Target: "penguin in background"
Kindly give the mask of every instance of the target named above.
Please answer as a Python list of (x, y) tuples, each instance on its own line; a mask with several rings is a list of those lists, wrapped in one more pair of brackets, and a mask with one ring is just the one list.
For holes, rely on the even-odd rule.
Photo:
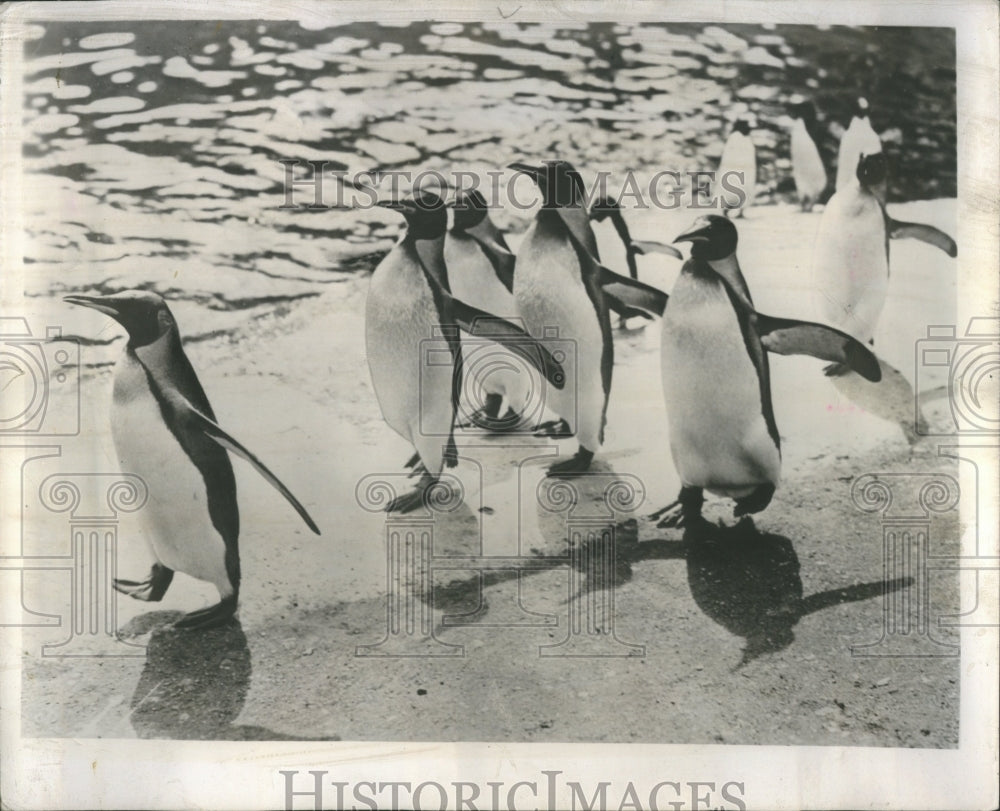
[(589, 215), (592, 223), (602, 223), (609, 220), (624, 248), (629, 275), (634, 280), (638, 280), (638, 266), (636, 256), (659, 253), (668, 255), (681, 260), (683, 255), (672, 246), (663, 244), (653, 240), (633, 240), (630, 231), (624, 217), (620, 204), (609, 196), (605, 196), (595, 201), (590, 209)]
[[(593, 202), (589, 214), (592, 225), (597, 232), (595, 224), (600, 225), (606, 222), (610, 224), (622, 245), (630, 278), (638, 280), (638, 269), (637, 256), (655, 254), (665, 254), (679, 260), (683, 258), (680, 252), (673, 247), (653, 240), (633, 240), (620, 205), (616, 199), (606, 196)], [(619, 312), (618, 328), (626, 329), (627, 319), (633, 315), (642, 315), (642, 313), (631, 313)], [(598, 232), (595, 237), (598, 244), (608, 245), (608, 241), (602, 240)], [(618, 302), (609, 299), (609, 303), (614, 310)], [(594, 257), (600, 258), (599, 254)]]
[(751, 128), (752, 120), (747, 116), (742, 116), (734, 122), (732, 130), (725, 144), (712, 190), (712, 198), (717, 200), (726, 216), (731, 217), (740, 217), (752, 206), (756, 191), (757, 164), (755, 147), (751, 137)]
[[(414, 490), (389, 502), (385, 511), (409, 512), (421, 506), (426, 491), (437, 482), (444, 466), (453, 467), (458, 463), (453, 431), (463, 378), (463, 360), (459, 330), (500, 344), (527, 359), (556, 391), (565, 384), (565, 371), (546, 349), (514, 324), (467, 304), (452, 295), (444, 259), (444, 247), (447, 229), (447, 208), (439, 196), (426, 190), (400, 201), (383, 201), (377, 205), (400, 212), (407, 222), (401, 238), (373, 272), (366, 304), (366, 335), (367, 357), (374, 389), (384, 418), (390, 427), (414, 446), (416, 453), (406, 464), (422, 475)], [(428, 339), (441, 338), (447, 342), (449, 358), (443, 360), (437, 352), (433, 363), (422, 355)]]
[[(930, 225), (898, 221), (888, 215), (877, 191), (886, 185), (886, 156), (880, 152), (859, 157), (855, 180), (835, 193), (828, 202), (821, 219), (813, 254), (813, 282), (818, 308), (824, 320), (870, 345), (874, 345), (874, 335), (889, 292), (890, 275), (890, 239), (913, 238), (937, 247), (951, 257), (957, 256), (957, 245), (950, 236)], [(926, 431), (926, 423), (910, 383), (904, 375), (884, 360), (880, 360), (884, 380), (876, 389), (855, 377), (841, 364), (832, 364), (824, 370), (842, 393), (867, 411), (899, 425), (912, 447)]]
[[(869, 117), (869, 104), (865, 98), (861, 97), (857, 99), (854, 115), (848, 127), (842, 136), (839, 147), (835, 190), (839, 191), (853, 183), (859, 159), (863, 155), (873, 155), (882, 151), (882, 141), (872, 127)], [(884, 203), (886, 195), (884, 180), (874, 191), (880, 200)]]
[(710, 215), (700, 218), (674, 241), (692, 243), (691, 258), (685, 263), (671, 293), (663, 318), (661, 347), (662, 383), (668, 417), (671, 453), (683, 486), (676, 500), (650, 517), (660, 520), (659, 526), (694, 526), (701, 518), (704, 490), (735, 500), (734, 515), (741, 516), (762, 511), (770, 502), (780, 479), (780, 438), (773, 414), (767, 353), (803, 354), (847, 365), (869, 380), (878, 381), (881, 373), (877, 359), (863, 344), (841, 331), (820, 324), (767, 316), (755, 310), (737, 258), (738, 233), (734, 222), (720, 215)]
[[(877, 191), (886, 184), (887, 164), (884, 152), (858, 156), (853, 180), (835, 193), (828, 202), (821, 219), (813, 254), (814, 288), (817, 294), (820, 311), (827, 322), (865, 342), (872, 343), (879, 316), (884, 308), (889, 284), (889, 239), (914, 238), (937, 247), (952, 257), (957, 256), (957, 246), (952, 238), (933, 226), (899, 221), (889, 216)], [(844, 371), (837, 366), (832, 372)]]
[[(457, 190), (452, 205), (452, 223), (444, 243), (444, 261), (452, 295), (480, 309), (507, 318), (516, 317), (516, 305), (512, 294), (515, 257), (508, 246), (502, 233), (490, 219), (486, 199), (476, 189), (469, 191)], [(513, 358), (505, 358), (502, 354), (491, 358), (490, 369), (482, 384), (485, 396), (483, 405), (469, 417), (469, 424), (488, 430), (501, 432), (517, 427), (532, 390), (536, 388), (527, 371)], [(501, 414), (505, 401), (508, 409)]]
[(661, 314), (666, 300), (662, 291), (604, 268), (596, 258), (596, 243), (584, 202), (584, 186), (579, 174), (568, 161), (553, 161), (537, 166), (518, 162), (507, 167), (532, 177), (542, 193), (543, 203), (518, 250), (515, 268), (513, 292), (519, 315), (529, 331), (545, 344), (547, 330), (558, 329), (558, 340), (573, 340), (576, 353), (575, 364), (566, 364), (566, 385), (561, 389), (547, 388), (546, 405), (564, 420), (567, 432), (576, 436), (579, 450), (569, 459), (552, 465), (547, 473), (552, 476), (573, 476), (588, 470), (594, 455), (603, 442), (614, 359), (609, 310), (652, 318)]
[(155, 563), (146, 581), (113, 580), (115, 589), (136, 599), (155, 602), (163, 598), (177, 570), (216, 586), (221, 597), (219, 604), (187, 614), (175, 623), (177, 628), (204, 629), (226, 623), (237, 611), (240, 582), (239, 519), (235, 478), (227, 450), (245, 459), (286, 498), (314, 533), (321, 534), (306, 510), (266, 466), (220, 426), (182, 346), (176, 321), (163, 298), (150, 291), (131, 290), (105, 296), (67, 295), (66, 302), (87, 307), (110, 316), (127, 330), (128, 340), (114, 371), (111, 430), (121, 469), (141, 476), (148, 489), (148, 502), (142, 514)]
[(790, 147), (794, 180), (802, 212), (810, 212), (825, 190), (828, 182), (827, 173), (817, 143), (817, 128), (816, 109), (812, 102), (806, 101), (793, 105), (790, 109), (790, 114), (793, 120)]

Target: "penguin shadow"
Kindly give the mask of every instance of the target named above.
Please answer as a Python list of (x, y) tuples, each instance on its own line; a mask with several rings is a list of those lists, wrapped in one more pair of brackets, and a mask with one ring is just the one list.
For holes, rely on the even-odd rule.
[(681, 541), (661, 539), (639, 542), (636, 521), (623, 523), (618, 558), (614, 569), (618, 586), (632, 578), (632, 565), (641, 561), (659, 559), (685, 559), (688, 584), (694, 602), (706, 616), (745, 642), (741, 658), (734, 671), (765, 654), (779, 652), (794, 642), (794, 627), (805, 616), (836, 605), (876, 598), (913, 584), (912, 577), (851, 585), (804, 596), (799, 563), (792, 541), (784, 536), (758, 530), (749, 517), (731, 526), (722, 526), (704, 521), (686, 530)]
[[(485, 589), (521, 579), (522, 584), (526, 579), (552, 570), (566, 567), (569, 555), (566, 520), (564, 515), (546, 510), (539, 501), (536, 513), (537, 531), (529, 549), (521, 552), (532, 560), (524, 568), (484, 569), (469, 577), (453, 578), (443, 583), (435, 582), (431, 590), (421, 596), (422, 600), (447, 613), (463, 614), (476, 613), (481, 620), (489, 613), (489, 600)], [(580, 505), (595, 505), (603, 501), (608, 478), (592, 477), (581, 475), (568, 480), (577, 495), (576, 502)], [(589, 473), (613, 475), (614, 471), (606, 459), (597, 459), (592, 464)], [(560, 457), (548, 456), (538, 461), (537, 467), (542, 470)], [(553, 476), (548, 480), (557, 490), (563, 480)], [(585, 571), (581, 558), (577, 556), (573, 558), (580, 571)], [(508, 471), (493, 475), (508, 477), (513, 474)], [(469, 542), (467, 523), (463, 528), (466, 532), (464, 541)], [(607, 527), (613, 526), (614, 522), (609, 517)]]
[(252, 665), (247, 639), (237, 618), (217, 628), (193, 631), (172, 628), (172, 623), (184, 614), (174, 611), (159, 611), (145, 614), (132, 620), (121, 631), (122, 636), (133, 636), (151, 632), (147, 645), (146, 661), (131, 700), (129, 719), (138, 737), (146, 739), (209, 740), (309, 740), (298, 736), (290, 736), (257, 726), (234, 724), (235, 720), (242, 711), (250, 685)]
[(916, 393), (911, 383), (901, 372), (882, 358), (878, 357), (883, 377), (877, 384), (866, 380), (856, 373), (848, 370), (829, 375), (834, 387), (845, 397), (865, 411), (881, 419), (899, 425), (912, 451), (930, 432), (928, 422), (924, 414), (924, 406), (948, 395), (947, 387)]

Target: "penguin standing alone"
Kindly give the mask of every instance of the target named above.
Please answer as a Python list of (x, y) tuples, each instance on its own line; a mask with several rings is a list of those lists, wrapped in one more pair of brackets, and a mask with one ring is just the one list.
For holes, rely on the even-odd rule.
[(829, 181), (815, 138), (816, 120), (816, 110), (811, 102), (806, 101), (795, 105), (790, 109), (793, 120), (791, 139), (791, 158), (793, 166), (793, 175), (800, 204), (802, 210), (808, 213), (819, 200)]
[(153, 292), (130, 290), (106, 296), (66, 296), (64, 301), (100, 311), (124, 326), (129, 335), (124, 353), (115, 368), (111, 420), (112, 435), (122, 470), (141, 476), (148, 489), (148, 502), (142, 513), (155, 563), (146, 581), (114, 580), (114, 589), (143, 601), (161, 601), (177, 570), (217, 586), (221, 600), (217, 605), (189, 613), (179, 620), (174, 627), (200, 629), (216, 626), (231, 618), (239, 605), (240, 565), (238, 549), (239, 519), (235, 480), (227, 449), (246, 459), (286, 498), (316, 535), (320, 532), (304, 508), (264, 464), (217, 424), (212, 408), (182, 347), (177, 325), (164, 299)]
[(614, 359), (609, 309), (628, 314), (659, 315), (665, 303), (664, 293), (638, 281), (616, 274), (600, 265), (596, 258), (596, 243), (584, 203), (583, 179), (567, 161), (554, 161), (538, 166), (515, 162), (508, 168), (530, 175), (544, 196), (542, 206), (520, 245), (516, 261), (513, 291), (519, 314), (532, 334), (545, 343), (546, 329), (558, 328), (558, 339), (574, 341), (576, 360), (566, 366), (566, 385), (561, 389), (547, 391), (546, 404), (566, 422), (568, 432), (576, 435), (579, 447), (573, 458), (551, 465), (549, 475), (572, 476), (586, 471), (603, 440)]
[(713, 199), (717, 199), (726, 216), (741, 217), (752, 205), (755, 197), (757, 169), (755, 147), (751, 137), (751, 120), (746, 117), (741, 117), (734, 123), (732, 131), (725, 144), (715, 179), (712, 194)]
[[(497, 342), (530, 361), (557, 391), (564, 383), (564, 370), (546, 350), (522, 330), (507, 321), (466, 304), (451, 294), (444, 258), (444, 245), (447, 228), (447, 208), (437, 195), (425, 190), (411, 198), (378, 204), (403, 214), (407, 227), (399, 241), (373, 272), (366, 304), (366, 335), (367, 357), (373, 385), (384, 419), (394, 430), (413, 445), (417, 453), (408, 463), (423, 474), (414, 491), (391, 500), (386, 511), (410, 512), (421, 505), (425, 492), (437, 481), (444, 466), (455, 467), (458, 455), (453, 436), (454, 419), (462, 387), (463, 364), (459, 327), (474, 336)], [(438, 351), (433, 362), (423, 354), (429, 340), (445, 339), (451, 360), (442, 359)]]
[(683, 486), (676, 501), (651, 516), (663, 526), (692, 526), (700, 519), (704, 490), (736, 500), (735, 516), (759, 512), (768, 506), (780, 478), (780, 441), (772, 406), (767, 352), (808, 355), (847, 364), (872, 381), (880, 379), (879, 363), (868, 349), (847, 334), (819, 324), (766, 316), (755, 311), (736, 256), (738, 237), (735, 225), (725, 217), (711, 215), (697, 219), (692, 227), (674, 240), (692, 242), (691, 258), (684, 264), (664, 312), (661, 347), (662, 382), (669, 423), (671, 453)]

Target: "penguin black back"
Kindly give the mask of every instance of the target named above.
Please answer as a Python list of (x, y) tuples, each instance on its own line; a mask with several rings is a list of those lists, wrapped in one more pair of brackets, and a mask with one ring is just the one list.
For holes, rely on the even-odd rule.
[[(201, 430), (192, 430), (185, 417), (185, 411), (171, 394), (172, 387), (207, 418), (215, 420), (215, 414), (196, 374), (184, 351), (176, 322), (165, 300), (157, 294), (147, 291), (127, 291), (104, 298), (106, 302), (113, 302), (117, 313), (114, 317), (128, 330), (129, 338), (126, 349), (144, 368), (150, 389), (159, 406), (164, 422), (203, 477), (208, 495), (207, 503), (212, 523), (223, 538), (228, 549), (235, 550), (239, 533), (239, 514), (236, 505), (236, 484), (232, 466), (227, 451)], [(238, 556), (234, 555), (235, 575), (234, 586), (238, 584), (239, 571)]]

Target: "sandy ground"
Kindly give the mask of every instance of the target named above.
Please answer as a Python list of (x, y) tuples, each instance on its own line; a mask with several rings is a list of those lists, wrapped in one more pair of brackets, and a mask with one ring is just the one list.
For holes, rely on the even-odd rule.
[[(187, 349), (222, 423), (260, 455), (299, 497), (325, 532), (316, 538), (250, 467), (235, 461), (241, 501), (243, 585), (239, 623), (204, 633), (172, 632), (167, 622), (216, 599), (213, 588), (180, 575), (158, 606), (117, 597), (118, 623), (138, 657), (65, 660), (39, 656), (40, 645), (65, 639), (65, 628), (27, 629), (23, 637), (23, 732), (28, 736), (395, 740), (626, 741), (955, 747), (958, 741), (958, 658), (894, 659), (852, 656), (851, 647), (879, 640), (883, 626), (882, 530), (877, 515), (862, 513), (850, 500), (851, 483), (866, 472), (955, 472), (927, 438), (911, 446), (898, 422), (912, 419), (912, 395), (904, 386), (848, 396), (822, 375), (820, 360), (772, 356), (772, 385), (784, 456), (784, 481), (768, 510), (734, 530), (729, 504), (710, 500), (705, 516), (728, 527), (686, 542), (679, 531), (658, 529), (644, 516), (673, 499), (679, 485), (669, 455), (658, 368), (659, 324), (618, 333), (607, 442), (594, 468), (600, 477), (579, 484), (581, 509), (590, 509), (613, 473), (638, 482), (646, 498), (634, 513), (609, 516), (601, 526), (616, 526), (615, 575), (601, 583), (566, 561), (566, 516), (542, 510), (534, 494), (550, 452), (572, 453), (572, 442), (459, 435), (464, 504), (436, 519), (434, 529), (433, 624), (436, 639), (461, 655), (401, 658), (356, 657), (357, 646), (377, 643), (386, 634), (385, 514), (363, 510), (354, 497), (359, 481), (375, 472), (397, 478), (411, 449), (381, 421), (364, 356), (363, 305), (368, 278), (360, 276), (332, 286), (326, 293), (215, 336), (201, 324)], [(878, 353), (929, 395), (924, 410), (933, 426), (946, 425), (947, 401), (934, 393), (944, 380), (914, 370), (914, 346), (929, 324), (954, 323), (954, 261), (918, 242), (893, 243), (891, 296), (875, 342)], [(819, 218), (784, 205), (754, 208), (740, 227), (743, 268), (761, 312), (809, 318), (809, 253)], [(25, 467), (25, 493), (49, 472), (74, 469), (115, 472), (107, 424), (110, 366), (84, 373), (82, 431), (57, 458)], [(565, 640), (574, 610), (613, 593), (615, 640), (603, 640), (617, 657), (566, 658), (539, 650)], [(509, 569), (484, 575), (446, 568), (442, 556), (519, 553), (543, 560), (519, 579)], [(34, 611), (64, 614), (69, 600), (63, 575), (26, 574), (27, 602)], [(64, 543), (66, 524), (60, 515), (37, 513), (25, 528), (24, 549), (50, 555)], [(135, 577), (149, 566), (135, 517), (121, 521), (118, 576)], [(636, 237), (664, 239), (687, 227), (692, 212), (659, 212), (630, 219)], [(954, 231), (953, 200), (889, 207), (894, 214)], [(931, 571), (929, 585), (931, 617), (959, 610), (957, 576)], [(116, 332), (97, 313), (64, 313), (54, 303), (50, 314), (73, 333), (106, 339)], [(932, 555), (957, 550), (957, 511), (931, 523)], [(680, 264), (663, 258), (639, 268), (643, 278), (668, 290)], [(520, 604), (533, 624), (507, 625), (520, 588)], [(84, 358), (107, 355), (104, 347), (82, 346)], [(444, 618), (476, 612), (460, 626)]]

